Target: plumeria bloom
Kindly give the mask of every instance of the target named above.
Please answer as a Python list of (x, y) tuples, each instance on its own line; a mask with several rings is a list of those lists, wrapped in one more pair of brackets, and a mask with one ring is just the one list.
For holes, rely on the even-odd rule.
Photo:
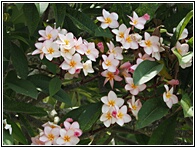
[(44, 46), (42, 50), (43, 50), (43, 54), (44, 53), (46, 58), (50, 61), (54, 58), (60, 57), (59, 46), (58, 44), (49, 40), (47, 40), (44, 42)]
[(135, 96), (132, 96), (132, 99), (130, 99), (127, 101), (127, 105), (128, 103), (130, 110), (131, 108), (132, 113), (136, 118), (138, 121), (138, 113), (142, 106), (141, 101), (140, 103), (140, 99), (139, 98), (136, 102), (135, 100)]
[(79, 69), (83, 68), (83, 66), (81, 62), (81, 56), (77, 53), (75, 54), (74, 54), (72, 58), (69, 60), (70, 59), (65, 59), (65, 61), (59, 66), (64, 70), (68, 70), (69, 73), (72, 74), (76, 73), (76, 70)]
[(146, 32), (144, 34), (145, 40), (143, 40), (140, 42), (140, 46), (144, 47), (145, 54), (146, 53), (149, 55), (153, 53), (154, 52), (159, 52), (159, 47), (160, 49), (159, 45), (160, 45), (159, 41), (159, 37), (155, 36), (150, 36), (150, 34)]
[(140, 91), (143, 91), (146, 87), (146, 85), (145, 84), (139, 85), (135, 85), (133, 82), (133, 78), (129, 77), (126, 77), (125, 79), (127, 83), (125, 86), (125, 89), (129, 91), (131, 91), (129, 92), (133, 95), (137, 95)]
[(83, 71), (85, 76), (89, 75), (87, 74), (90, 73), (94, 73), (94, 71), (92, 67), (92, 61), (91, 60), (87, 60), (84, 64), (83, 62)]
[(130, 28), (126, 30), (124, 35), (124, 39), (122, 39), (121, 43), (123, 48), (127, 49), (131, 48), (132, 49), (138, 49), (139, 45), (138, 47), (138, 42), (136, 40), (136, 36), (135, 38), (134, 34), (129, 34)]
[[(185, 39), (188, 35), (188, 30), (185, 28), (180, 36), (178, 40), (180, 40)], [(173, 32), (175, 32), (176, 28), (173, 28)]]
[(89, 43), (85, 41), (85, 43), (84, 41), (85, 46), (84, 50), (85, 54), (88, 58), (89, 59), (95, 62), (96, 60), (97, 57), (98, 59), (99, 52), (95, 47), (95, 43), (93, 42), (89, 42)]
[(57, 29), (59, 34), (66, 35), (68, 33), (66, 29), (61, 29), (59, 26)]
[(117, 109), (116, 119), (117, 117), (116, 123), (120, 125), (121, 126), (123, 126), (125, 122), (126, 123), (127, 123), (131, 121), (131, 119), (130, 115), (127, 114), (127, 107), (128, 106), (124, 105), (119, 109)]
[(187, 54), (189, 50), (189, 45), (185, 43), (183, 44), (179, 44), (181, 43), (177, 41), (176, 45), (174, 45), (176, 46), (171, 49), (173, 51), (175, 49), (177, 49), (178, 53), (182, 55), (183, 56)]
[(77, 41), (75, 38), (75, 45), (74, 45), (76, 52), (77, 52), (82, 55), (84, 55), (85, 50), (84, 52), (85, 46), (83, 43), (82, 37), (79, 37)]
[(117, 95), (112, 91), (111, 90), (108, 94), (108, 96), (105, 96), (101, 98), (101, 100), (104, 104), (102, 107), (102, 111), (103, 113), (107, 113), (108, 112), (110, 108), (114, 108), (115, 106), (118, 107), (122, 106), (124, 102), (125, 101), (121, 98), (117, 98)]
[(114, 45), (110, 40), (110, 43), (107, 43), (107, 45), (109, 49), (108, 54), (113, 55), (115, 59), (122, 60), (123, 58), (122, 51), (124, 50), (120, 47), (114, 47)]
[(97, 16), (97, 21), (98, 19), (101, 23), (101, 27), (104, 29), (106, 29), (108, 27), (113, 28), (117, 28), (119, 25), (118, 20), (117, 22), (118, 18), (118, 14), (114, 13), (115, 12), (110, 13), (104, 9), (103, 8), (102, 15), (103, 13), (103, 18), (102, 16), (98, 17)]
[(35, 44), (35, 46), (37, 49), (32, 52), (32, 55), (40, 54), (40, 59), (43, 59), (44, 57), (43, 49), (44, 45), (44, 43), (39, 42)]
[(56, 39), (58, 35), (58, 30), (57, 29), (53, 29), (51, 26), (47, 26), (46, 29), (47, 30), (40, 30), (39, 33), (42, 37), (41, 37), (38, 39), (39, 41), (50, 40), (52, 41)]
[(71, 124), (70, 122), (66, 121), (64, 121), (64, 126), (67, 131), (69, 130), (73, 130), (74, 132), (74, 136), (78, 137), (82, 135), (82, 131), (79, 126), (79, 123), (77, 122), (76, 121)]
[(49, 121), (47, 122), (41, 126), (43, 127), (47, 127), (48, 126), (53, 129), (54, 128), (59, 128), (60, 130), (60, 126), (58, 126), (58, 125), (53, 123)]
[[(119, 27), (119, 31), (118, 29), (113, 29), (112, 31), (115, 35), (116, 33), (116, 41), (119, 42), (123, 40), (124, 39), (124, 35), (127, 30), (127, 28), (125, 24), (121, 24)], [(130, 29), (129, 28), (129, 30), (130, 30)]]
[(132, 71), (129, 70), (131, 70), (131, 66), (132, 66), (130, 62), (126, 62), (122, 64), (119, 69), (120, 69), (120, 74), (125, 77), (130, 77), (132, 76), (128, 73)]
[(111, 72), (107, 70), (105, 71), (104, 71), (100, 74), (104, 77), (106, 77), (105, 82), (104, 80), (104, 85), (109, 81), (110, 82), (110, 86), (113, 88), (114, 83), (114, 79), (116, 81), (122, 81), (122, 78), (115, 73), (117, 72)]
[(67, 49), (66, 46), (62, 45), (60, 47), (60, 53), (62, 57), (69, 59), (71, 59), (73, 55), (75, 52), (75, 48), (71, 47), (73, 48)]
[(74, 131), (70, 129), (70, 130), (61, 129), (60, 132), (60, 136), (56, 141), (57, 144), (60, 145), (76, 145), (80, 140), (78, 137), (74, 136)]
[(75, 44), (74, 39), (74, 35), (72, 33), (68, 33), (65, 35), (61, 34), (57, 34), (59, 35), (59, 40), (56, 41), (56, 43), (57, 43), (64, 46), (64, 48), (69, 49), (73, 48)]
[(3, 120), (4, 128), (4, 129), (9, 130), (9, 133), (11, 136), (12, 132), (12, 126), (11, 125), (7, 123), (7, 119), (5, 119)]
[(144, 28), (144, 24), (146, 23), (146, 19), (143, 17), (138, 17), (138, 16), (134, 10), (133, 12), (133, 17), (129, 16), (127, 16), (131, 19), (130, 24), (134, 26), (135, 28), (140, 29), (140, 30)]
[(147, 13), (142, 16), (146, 21), (150, 20), (150, 17)]
[(106, 127), (109, 127), (110, 125), (115, 123), (116, 121), (116, 116), (117, 112), (115, 107), (113, 108), (109, 108), (109, 110), (105, 113), (102, 114), (100, 118), (100, 121), (102, 121)]
[(174, 104), (178, 103), (178, 99), (176, 95), (173, 94), (173, 86), (169, 91), (169, 87), (166, 85), (164, 85), (164, 86), (166, 90), (167, 91), (163, 93), (163, 97), (164, 101), (169, 108), (171, 108), (173, 105)]
[(167, 83), (173, 86), (175, 85), (179, 85), (179, 80), (175, 79), (171, 79), (173, 80), (167, 81)]
[(103, 42), (99, 42), (98, 44), (97, 42), (97, 46), (101, 53), (105, 52), (104, 51), (104, 47)]
[(40, 136), (38, 135), (34, 137), (31, 137), (31, 141), (32, 141), (31, 145), (45, 145), (45, 143), (39, 140)]
[(59, 136), (60, 130), (59, 128), (52, 128), (48, 126), (47, 126), (45, 127), (44, 128), (44, 134), (41, 136), (40, 136), (39, 140), (43, 142), (44, 142), (45, 145), (49, 145), (56, 144), (56, 140)]
[(119, 63), (119, 62), (116, 58), (115, 60), (113, 55), (109, 55), (108, 58), (106, 55), (102, 55), (102, 57), (104, 61), (102, 62), (102, 66), (104, 70), (107, 70), (111, 72), (115, 72), (117, 68), (116, 68)]

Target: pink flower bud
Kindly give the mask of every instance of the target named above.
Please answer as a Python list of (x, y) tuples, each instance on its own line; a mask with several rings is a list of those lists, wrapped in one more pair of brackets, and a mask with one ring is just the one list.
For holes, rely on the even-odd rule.
[(100, 43), (97, 43), (98, 48), (101, 52), (102, 54), (104, 51), (104, 46), (102, 42), (98, 42)]
[(118, 70), (120, 69), (116, 69), (116, 72), (115, 70), (114, 75), (118, 75), (120, 71)]
[(131, 67), (131, 63), (130, 62), (126, 62), (124, 63), (119, 67), (122, 69), (127, 69)]
[(167, 83), (171, 85), (179, 85), (179, 80), (175, 79), (173, 79), (167, 82)]
[(112, 110), (112, 115), (115, 119), (117, 114), (117, 111), (114, 110), (113, 112)]
[(142, 16), (146, 21), (151, 19), (150, 18), (150, 17), (147, 13)]
[(68, 118), (64, 121), (71, 122), (73, 122), (73, 119), (72, 118)]
[(76, 69), (75, 73), (78, 74), (80, 73), (81, 69)]

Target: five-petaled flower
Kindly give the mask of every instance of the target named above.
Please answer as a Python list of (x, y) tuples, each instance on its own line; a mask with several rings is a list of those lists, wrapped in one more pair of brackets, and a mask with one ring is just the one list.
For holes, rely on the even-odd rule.
[(115, 72), (117, 68), (117, 66), (119, 63), (119, 61), (118, 60), (114, 58), (113, 54), (111, 54), (107, 57), (106, 55), (102, 55), (102, 57), (104, 61), (102, 62), (102, 66), (104, 70), (107, 70), (111, 72)]
[(170, 91), (169, 88), (167, 85), (164, 85), (164, 86), (166, 90), (167, 91), (163, 93), (163, 97), (164, 101), (169, 108), (171, 108), (173, 105), (174, 104), (178, 103), (178, 99), (176, 95), (173, 94), (173, 87), (171, 87)]
[(39, 41), (50, 40), (52, 41), (56, 39), (58, 35), (58, 30), (56, 29), (54, 29), (50, 26), (48, 26), (47, 25), (46, 30), (39, 30), (39, 34), (43, 37), (41, 37), (38, 39)]

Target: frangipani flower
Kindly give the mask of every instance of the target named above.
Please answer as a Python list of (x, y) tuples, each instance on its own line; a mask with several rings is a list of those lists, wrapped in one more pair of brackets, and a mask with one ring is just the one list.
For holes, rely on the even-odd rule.
[(108, 42), (107, 45), (109, 49), (108, 54), (113, 55), (115, 59), (122, 60), (123, 58), (122, 51), (124, 50), (120, 47), (114, 47), (114, 45), (111, 40), (109, 44)]
[(53, 29), (51, 26), (47, 26), (46, 29), (47, 30), (40, 30), (39, 33), (42, 37), (41, 37), (38, 39), (39, 41), (50, 40), (52, 41), (56, 39), (58, 35), (58, 30), (57, 29)]
[(117, 72), (111, 72), (107, 70), (105, 71), (104, 71), (100, 74), (104, 77), (106, 77), (105, 82), (104, 80), (104, 85), (109, 81), (112, 88), (113, 88), (114, 83), (114, 79), (116, 81), (122, 81), (122, 78), (115, 73)]
[(60, 130), (60, 126), (58, 126), (58, 125), (53, 123), (49, 121), (47, 122), (41, 126), (43, 127), (47, 127), (48, 126), (53, 129), (54, 128), (59, 128)]
[(31, 141), (32, 141), (31, 145), (45, 145), (45, 143), (39, 140), (40, 136), (38, 135), (34, 137), (31, 137)]
[(118, 107), (122, 106), (124, 102), (125, 101), (121, 98), (117, 98), (116, 94), (112, 91), (111, 90), (108, 94), (108, 96), (105, 96), (101, 98), (101, 100), (104, 104), (102, 107), (102, 111), (103, 113), (107, 113), (108, 112), (110, 108), (114, 108), (115, 106)]
[(70, 129), (74, 131), (74, 136), (78, 137), (82, 135), (82, 132), (79, 126), (79, 123), (77, 122), (76, 121), (71, 124), (70, 122), (66, 121), (64, 121), (64, 126), (66, 130), (70, 130)]
[(122, 64), (119, 69), (120, 69), (120, 74), (125, 77), (130, 77), (132, 76), (128, 73), (132, 71), (130, 71), (132, 65), (131, 64), (130, 62), (126, 62)]
[[(188, 30), (185, 28), (180, 36), (178, 40), (180, 40), (185, 39), (188, 35)], [(175, 32), (176, 28), (173, 28), (173, 32)]]
[(146, 53), (149, 55), (155, 53), (160, 52), (159, 49), (160, 51), (159, 47), (160, 49), (159, 37), (155, 36), (150, 36), (150, 34), (146, 32), (144, 33), (145, 39), (146, 40), (142, 40), (140, 43), (140, 46), (144, 47), (145, 54)]
[(102, 114), (100, 118), (100, 121), (102, 121), (106, 127), (109, 127), (110, 125), (115, 123), (116, 121), (116, 116), (117, 112), (115, 108), (109, 108), (109, 110), (105, 113)]
[(74, 136), (74, 131), (70, 129), (70, 130), (61, 129), (60, 132), (60, 136), (56, 141), (57, 144), (60, 145), (76, 145), (80, 140), (78, 137)]
[(85, 46), (83, 43), (82, 37), (79, 37), (78, 40), (75, 40), (75, 45), (74, 45), (76, 52), (81, 53), (79, 54), (84, 55), (85, 50), (84, 52)]
[(180, 43), (178, 40), (175, 46), (176, 47), (174, 47), (170, 50), (174, 51), (172, 50), (177, 49), (178, 53), (182, 55), (183, 56), (187, 54), (189, 50), (189, 45), (185, 43), (184, 44), (180, 44)]
[(102, 12), (103, 16), (104, 17), (100, 16), (102, 17), (97, 17), (97, 21), (98, 19), (101, 23), (101, 27), (104, 29), (106, 29), (108, 27), (113, 28), (117, 28), (119, 25), (118, 20), (117, 22), (118, 18), (118, 14), (114, 13), (115, 12), (110, 13), (104, 9), (103, 10)]
[(43, 53), (44, 53), (46, 58), (50, 61), (54, 58), (60, 57), (59, 46), (58, 44), (49, 40), (46, 40), (44, 43), (44, 47), (42, 49)]
[(113, 58), (115, 57), (113, 55), (109, 55), (108, 58), (106, 55), (102, 55), (102, 57), (104, 61), (102, 62), (102, 66), (104, 70), (107, 70), (111, 72), (115, 72), (116, 70), (116, 68), (119, 63), (119, 61)]
[(32, 52), (32, 55), (40, 54), (40, 59), (43, 59), (44, 57), (43, 49), (44, 47), (44, 43), (39, 42), (35, 44), (35, 46), (37, 49)]
[(127, 114), (127, 107), (128, 106), (124, 105), (119, 109), (117, 109), (116, 119), (117, 117), (116, 123), (120, 125), (121, 126), (123, 126), (125, 122), (126, 123), (127, 123), (131, 121), (131, 119), (130, 115)]
[(59, 66), (64, 70), (68, 70), (69, 73), (72, 74), (76, 73), (76, 70), (79, 69), (83, 68), (83, 66), (81, 62), (81, 56), (77, 53), (75, 54), (74, 54), (72, 58), (69, 60), (70, 59), (65, 59), (65, 61)]
[(48, 126), (47, 125), (44, 129), (44, 134), (38, 139), (43, 142), (44, 142), (45, 146), (46, 145), (56, 144), (56, 139), (58, 138), (60, 131), (60, 129), (58, 128), (52, 128)]
[(75, 44), (74, 39), (74, 35), (72, 33), (68, 33), (65, 35), (61, 34), (57, 34), (59, 35), (59, 40), (56, 41), (56, 43), (57, 43), (64, 46), (64, 48), (69, 49), (73, 48)]
[(7, 119), (5, 119), (3, 120), (4, 128), (4, 129), (9, 130), (9, 133), (11, 136), (12, 132), (12, 126), (11, 125), (7, 123)]
[[(127, 28), (125, 24), (121, 24), (119, 27), (119, 31), (118, 29), (113, 29), (112, 31), (115, 35), (116, 33), (116, 41), (120, 42), (121, 41), (124, 39), (124, 35), (127, 30)], [(130, 30), (130, 29), (129, 28), (129, 30)]]
[(75, 48), (73, 48), (67, 49), (66, 46), (62, 45), (60, 47), (60, 52), (62, 57), (69, 59), (73, 58), (72, 57), (75, 52)]
[(98, 59), (99, 52), (95, 47), (95, 43), (93, 42), (88, 43), (88, 42), (83, 43), (85, 44), (84, 51), (85, 54), (88, 58), (89, 59), (95, 62), (96, 60), (97, 57)]
[(90, 73), (94, 73), (94, 71), (92, 67), (92, 61), (91, 60), (87, 60), (84, 64), (83, 62), (83, 71), (85, 76), (89, 75), (87, 74)]
[(130, 24), (134, 26), (135, 28), (140, 29), (140, 30), (144, 28), (144, 24), (146, 23), (146, 19), (143, 17), (138, 17), (138, 16), (134, 10), (133, 12), (133, 17), (129, 16), (127, 16), (131, 19)]
[(163, 97), (164, 101), (169, 108), (171, 108), (173, 105), (174, 104), (178, 103), (178, 99), (176, 95), (173, 94), (173, 86), (169, 91), (169, 87), (166, 85), (164, 85), (164, 86), (166, 90), (167, 91), (163, 93)]
[(135, 85), (133, 82), (133, 78), (129, 77), (126, 77), (125, 79), (127, 83), (125, 86), (125, 89), (129, 91), (131, 91), (129, 92), (133, 95), (137, 95), (140, 91), (143, 91), (146, 87), (146, 85), (145, 84), (139, 85)]
[(139, 98), (136, 102), (135, 100), (135, 96), (132, 96), (132, 99), (129, 99), (127, 102), (127, 103), (129, 106), (129, 108), (131, 108), (132, 113), (136, 118), (138, 121), (138, 113), (142, 106), (141, 101), (140, 103), (140, 99)]

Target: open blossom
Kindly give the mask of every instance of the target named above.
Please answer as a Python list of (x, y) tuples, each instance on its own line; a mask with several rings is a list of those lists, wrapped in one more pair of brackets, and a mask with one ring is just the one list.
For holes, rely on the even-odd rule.
[(75, 44), (74, 39), (74, 35), (72, 33), (68, 33), (65, 35), (61, 34), (57, 34), (59, 35), (59, 40), (56, 41), (56, 43), (60, 44), (58, 45), (62, 45), (65, 47), (63, 48), (69, 49), (73, 48)]
[(117, 98), (117, 95), (112, 91), (111, 90), (108, 94), (108, 96), (105, 96), (101, 98), (101, 100), (104, 104), (102, 107), (102, 111), (103, 113), (107, 113), (108, 112), (110, 108), (119, 107), (123, 105), (124, 101), (122, 98)]
[(134, 10), (133, 12), (133, 17), (129, 16), (127, 16), (131, 19), (130, 24), (134, 26), (135, 28), (140, 29), (140, 30), (144, 28), (144, 24), (146, 23), (146, 18), (142, 17), (138, 17), (138, 16)]
[[(112, 31), (115, 35), (116, 33), (116, 41), (120, 42), (121, 41), (124, 39), (124, 35), (127, 30), (127, 28), (125, 24), (121, 24), (119, 27), (119, 31), (118, 29), (113, 29)], [(129, 28), (129, 30), (130, 30), (130, 29)]]
[(128, 73), (131, 72), (131, 66), (132, 66), (130, 62), (126, 62), (122, 64), (119, 69), (120, 69), (120, 74), (125, 77), (130, 77), (132, 76)]
[(9, 133), (11, 136), (12, 132), (12, 126), (11, 125), (7, 123), (7, 119), (5, 119), (3, 120), (4, 128), (4, 129), (9, 130)]
[(51, 26), (47, 26), (45, 30), (39, 30), (39, 34), (43, 37), (41, 37), (38, 39), (39, 41), (50, 40), (52, 41), (56, 39), (58, 35), (58, 30), (57, 29), (53, 29)]
[(82, 37), (79, 37), (77, 41), (75, 38), (75, 45), (74, 45), (76, 52), (77, 52), (82, 55), (84, 55), (85, 50), (84, 52), (85, 46), (83, 43)]
[(132, 99), (129, 99), (127, 102), (129, 106), (129, 108), (131, 108), (132, 113), (136, 118), (138, 121), (138, 113), (142, 106), (141, 101), (140, 103), (140, 99), (139, 98), (136, 102), (135, 100), (135, 96), (132, 96)]
[(125, 79), (127, 83), (125, 86), (125, 89), (129, 91), (131, 91), (129, 92), (133, 95), (137, 95), (140, 91), (143, 91), (146, 87), (146, 85), (145, 84), (139, 85), (135, 85), (133, 82), (133, 78), (129, 77), (126, 77)]
[(146, 32), (144, 34), (145, 40), (143, 40), (140, 42), (140, 46), (144, 47), (145, 54), (146, 53), (149, 55), (153, 53), (154, 52), (159, 52), (159, 47), (160, 49), (159, 45), (160, 45), (159, 41), (159, 37), (155, 36), (150, 36), (150, 34)]
[(116, 81), (122, 81), (122, 78), (115, 73), (117, 72), (111, 72), (107, 70), (105, 71), (104, 71), (100, 74), (104, 77), (106, 77), (104, 82), (104, 86), (108, 81), (110, 82), (110, 86), (113, 88), (114, 83), (114, 79)]
[(95, 62), (96, 60), (97, 57), (98, 59), (99, 52), (95, 47), (95, 43), (93, 42), (89, 42), (88, 44), (87, 40), (84, 44), (85, 44), (84, 52), (85, 54), (88, 58), (89, 59)]
[(58, 126), (58, 125), (53, 123), (49, 121), (47, 122), (41, 126), (43, 127), (47, 127), (48, 126), (52, 128), (59, 128), (60, 130), (60, 126)]
[(75, 54), (74, 54), (72, 58), (69, 60), (70, 59), (65, 59), (65, 61), (59, 66), (64, 70), (68, 70), (69, 73), (72, 74), (76, 73), (76, 70), (79, 69), (83, 68), (83, 66), (81, 62), (81, 56), (77, 53)]
[(176, 95), (173, 94), (173, 86), (169, 91), (169, 87), (166, 85), (164, 85), (164, 86), (166, 90), (167, 91), (163, 93), (163, 97), (164, 101), (169, 108), (171, 108), (173, 105), (174, 104), (178, 103), (178, 99)]
[(178, 53), (182, 55), (183, 56), (187, 54), (189, 50), (189, 45), (185, 43), (184, 44), (180, 44), (180, 43), (178, 40), (175, 46), (176, 47), (174, 47), (170, 50), (174, 51), (172, 50), (177, 49)]
[(94, 71), (92, 67), (92, 61), (91, 60), (87, 60), (84, 64), (83, 62), (83, 71), (85, 76), (89, 75), (87, 74), (90, 73), (94, 73)]
[(60, 136), (56, 141), (57, 144), (60, 145), (75, 145), (80, 141), (78, 137), (74, 136), (74, 131), (70, 129), (69, 130), (61, 129), (60, 132)]
[(119, 63), (120, 62), (116, 59), (114, 59), (114, 56), (110, 54), (108, 57), (106, 55), (102, 55), (102, 57), (104, 61), (102, 62), (102, 66), (104, 70), (107, 70), (111, 72), (115, 72), (117, 68), (116, 68)]
[(103, 13), (103, 18), (102, 16), (98, 17), (97, 16), (97, 21), (98, 19), (101, 23), (101, 27), (104, 29), (106, 29), (108, 27), (113, 28), (117, 28), (119, 25), (118, 20), (117, 22), (118, 18), (118, 14), (114, 13), (115, 12), (110, 13), (104, 9), (103, 8), (102, 15)]
[(54, 58), (60, 57), (59, 45), (56, 43), (49, 40), (47, 40), (44, 42), (44, 46), (42, 50), (43, 50), (43, 54), (44, 53), (46, 58), (50, 61)]
[(114, 45), (110, 40), (110, 43), (107, 43), (107, 45), (109, 49), (108, 54), (112, 55), (111, 54), (113, 55), (115, 59), (122, 60), (123, 58), (122, 51), (124, 50), (120, 47), (114, 47)]
[(44, 127), (44, 134), (38, 139), (41, 141), (45, 143), (45, 145), (57, 144), (56, 143), (56, 139), (58, 138), (60, 131), (60, 129), (58, 128), (52, 128), (48, 126)]
[(109, 127), (110, 125), (115, 123), (116, 121), (116, 116), (117, 112), (115, 108), (109, 108), (109, 110), (108, 111), (103, 113), (100, 118), (100, 121), (102, 121), (106, 127)]
[(44, 45), (44, 43), (38, 42), (39, 43), (35, 43), (35, 47), (38, 48), (32, 52), (32, 55), (40, 54), (40, 59), (43, 59), (44, 57), (43, 49)]
[(73, 123), (67, 122), (69, 121), (64, 121), (64, 126), (66, 130), (70, 130), (70, 129), (74, 131), (74, 136), (78, 137), (82, 135), (82, 132), (79, 126), (79, 123), (75, 121)]
[(131, 119), (130, 115), (127, 114), (127, 106), (123, 105), (120, 109), (117, 108), (116, 120), (117, 118), (116, 123), (119, 124), (121, 126), (123, 126), (125, 122), (126, 123), (127, 123), (131, 121)]
[(72, 57), (75, 52), (75, 48), (73, 48), (67, 49), (66, 46), (62, 45), (60, 47), (60, 52), (62, 57), (69, 59), (73, 58)]

